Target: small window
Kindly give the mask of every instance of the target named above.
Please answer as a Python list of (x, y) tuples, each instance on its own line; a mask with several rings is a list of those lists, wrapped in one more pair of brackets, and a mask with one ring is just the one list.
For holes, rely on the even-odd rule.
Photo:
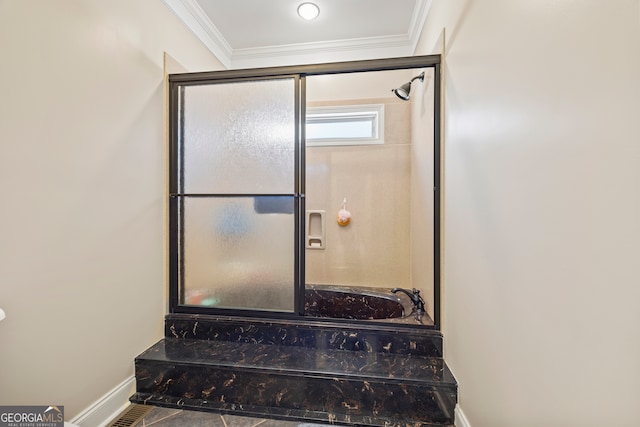
[(369, 104), (367, 105), (357, 105), (326, 107), (308, 107), (306, 118), (306, 142), (308, 146), (351, 145), (384, 144), (384, 104)]

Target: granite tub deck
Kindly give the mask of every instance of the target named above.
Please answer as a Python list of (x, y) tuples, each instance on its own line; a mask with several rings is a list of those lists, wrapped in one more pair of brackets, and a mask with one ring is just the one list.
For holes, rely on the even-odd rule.
[(326, 322), (297, 324), (280, 320), (264, 320), (184, 315), (168, 315), (166, 321), (166, 337), (137, 357), (135, 362), (137, 387), (131, 402), (160, 406), (263, 418), (331, 424), (369, 426), (453, 426), (458, 385), (442, 358), (442, 336), (438, 331), (427, 329), (401, 329), (379, 324), (354, 327)]

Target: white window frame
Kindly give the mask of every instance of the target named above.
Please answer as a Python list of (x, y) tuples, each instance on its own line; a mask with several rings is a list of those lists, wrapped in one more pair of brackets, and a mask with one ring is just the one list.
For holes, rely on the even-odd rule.
[(384, 104), (366, 104), (364, 105), (353, 105), (318, 107), (307, 107), (306, 116), (307, 122), (312, 121), (318, 124), (324, 124), (330, 127), (332, 123), (351, 120), (366, 121), (370, 121), (372, 128), (371, 137), (319, 138), (317, 139), (306, 137), (306, 146), (342, 146), (384, 144)]

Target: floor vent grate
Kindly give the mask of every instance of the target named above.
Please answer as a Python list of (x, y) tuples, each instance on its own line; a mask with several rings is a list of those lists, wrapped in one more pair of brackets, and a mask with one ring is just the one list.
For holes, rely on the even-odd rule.
[(106, 426), (108, 427), (133, 427), (140, 421), (153, 409), (153, 406), (134, 404), (128, 407), (113, 421)]

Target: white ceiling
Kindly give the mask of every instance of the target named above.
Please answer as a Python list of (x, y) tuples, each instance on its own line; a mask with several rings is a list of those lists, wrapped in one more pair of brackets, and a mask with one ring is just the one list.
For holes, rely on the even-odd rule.
[(297, 5), (307, 0), (163, 0), (169, 7), (198, 37), (227, 68), (244, 68), (394, 57), (413, 55), (432, 0), (313, 0), (320, 8), (320, 15), (314, 21), (305, 21), (296, 14)]

